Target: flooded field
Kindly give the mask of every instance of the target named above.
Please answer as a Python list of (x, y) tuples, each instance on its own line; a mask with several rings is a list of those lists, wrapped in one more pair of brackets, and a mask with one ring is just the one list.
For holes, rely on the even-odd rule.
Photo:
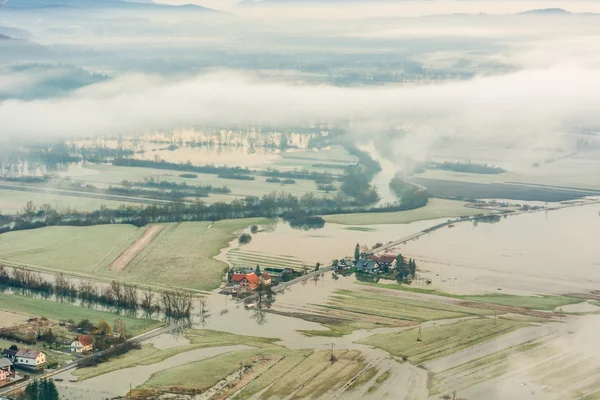
[(326, 223), (325, 228), (305, 231), (291, 228), (287, 223), (280, 223), (271, 232), (262, 232), (254, 236), (251, 243), (242, 247), (248, 251), (254, 251), (268, 254), (276, 251), (277, 254), (295, 257), (305, 262), (313, 264), (317, 262), (328, 265), (332, 259), (338, 259), (348, 256), (353, 256), (354, 248), (357, 243), (370, 248), (378, 243), (384, 244), (421, 231), (435, 225), (446, 221), (446, 219), (435, 219), (426, 221), (420, 221), (407, 224), (373, 225), (352, 226)]
[(451, 228), (444, 228), (401, 246), (400, 250), (406, 256), (416, 258), (422, 275), (433, 280), (434, 286), (455, 293), (467, 293), (481, 291), (504, 291), (525, 294), (564, 293), (595, 289), (599, 283), (600, 254), (597, 247), (597, 239), (600, 235), (600, 204), (566, 208), (554, 211), (530, 213), (502, 218), (498, 223), (460, 223)]

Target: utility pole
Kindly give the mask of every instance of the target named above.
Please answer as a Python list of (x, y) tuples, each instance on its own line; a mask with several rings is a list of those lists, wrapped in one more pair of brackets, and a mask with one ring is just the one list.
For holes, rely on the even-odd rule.
[(240, 361), (240, 380), (242, 379), (243, 371), (243, 361)]
[(496, 325), (497, 315), (497, 311), (498, 310), (494, 309), (494, 325)]
[(417, 342), (418, 342), (422, 341), (421, 336), (421, 327), (420, 325), (418, 329), (418, 333)]

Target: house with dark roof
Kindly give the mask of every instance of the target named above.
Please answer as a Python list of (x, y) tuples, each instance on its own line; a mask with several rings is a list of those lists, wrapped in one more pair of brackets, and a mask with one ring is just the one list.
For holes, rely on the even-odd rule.
[(93, 340), (91, 336), (87, 335), (81, 335), (75, 340), (70, 344), (70, 351), (72, 352), (81, 353), (85, 352), (92, 351), (93, 347)]
[(23, 349), (19, 349), (16, 354), (16, 363), (19, 367), (23, 367), (36, 368), (46, 363), (46, 355), (41, 351), (37, 350)]
[(396, 255), (390, 254), (384, 254), (380, 256), (374, 255), (370, 255), (369, 259), (376, 262), (381, 266), (379, 267), (386, 267), (388, 268), (392, 266), (396, 259)]
[(357, 272), (359, 272), (371, 274), (378, 274), (380, 270), (380, 267), (378, 263), (372, 260), (368, 260), (362, 259), (356, 263), (355, 267), (357, 270)]
[(17, 350), (6, 349), (6, 348), (2, 351), (1, 355), (8, 359), (14, 363), (16, 360), (16, 356)]

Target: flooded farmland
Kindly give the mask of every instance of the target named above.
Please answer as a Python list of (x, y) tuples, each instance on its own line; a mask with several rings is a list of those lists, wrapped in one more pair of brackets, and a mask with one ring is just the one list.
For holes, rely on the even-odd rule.
[(597, 244), (600, 233), (600, 204), (594, 204), (578, 207), (569, 207), (554, 211), (529, 213), (503, 218), (495, 224), (470, 222), (460, 223), (451, 228), (444, 228), (399, 247), (404, 256), (416, 258), (422, 275), (431, 278), (436, 286), (455, 293), (501, 290), (520, 294), (563, 293), (596, 289), (599, 283), (600, 255)]

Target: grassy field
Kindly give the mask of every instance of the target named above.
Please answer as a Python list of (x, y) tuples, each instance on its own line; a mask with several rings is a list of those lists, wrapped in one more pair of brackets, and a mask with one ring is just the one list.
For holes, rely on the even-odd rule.
[(95, 268), (113, 253), (118, 248), (138, 232), (144, 230), (131, 225), (97, 225), (99, 226), (79, 227), (53, 226), (39, 229), (11, 232), (4, 234), (0, 236), (0, 259), (27, 265), (40, 266), (64, 272), (73, 272), (87, 274), (92, 274)]
[(326, 307), (334, 309), (364, 314), (404, 320), (423, 322), (423, 321), (458, 318), (468, 316), (489, 315), (493, 311), (448, 304), (421, 301), (373, 293), (369, 293), (360, 291), (338, 290), (335, 295), (330, 297)]
[(408, 358), (411, 363), (418, 365), (426, 361), (431, 360), (454, 353), (482, 342), (488, 341), (496, 337), (527, 326), (527, 323), (509, 320), (497, 320), (496, 326), (491, 318), (478, 318), (459, 321), (453, 324), (426, 327), (421, 330), (421, 341), (416, 341), (419, 330), (415, 328), (396, 333), (382, 334), (377, 334), (360, 341), (359, 343), (380, 348), (395, 356)]
[[(213, 258), (236, 237), (235, 232), (251, 225), (264, 223), (265, 219), (240, 219), (219, 221), (213, 224), (209, 222), (197, 222), (165, 223), (162, 232), (138, 254), (124, 270), (109, 271), (105, 269), (149, 227), (137, 228), (131, 225), (102, 225), (86, 227), (48, 227), (39, 229), (6, 233), (0, 236), (0, 259), (12, 264), (28, 266), (32, 268), (106, 280), (115, 279), (161, 288), (168, 287), (175, 287), (199, 290), (211, 290), (219, 287), (227, 265)], [(255, 259), (248, 259), (248, 265), (255, 266)]]
[[(239, 370), (241, 361), (247, 366), (253, 367), (245, 373), (255, 378), (232, 398), (240, 400), (254, 397), (259, 399), (282, 398), (289, 396), (294, 399), (307, 398), (317, 398), (339, 388), (351, 379), (365, 366), (365, 362), (359, 357), (359, 351), (335, 350), (336, 362), (330, 362), (330, 351), (293, 350), (278, 348), (236, 351), (156, 373), (141, 387), (146, 388), (180, 388), (194, 390), (204, 390), (213, 386), (218, 382)], [(230, 388), (227, 395), (235, 393), (234, 389)], [(224, 398), (228, 396), (219, 395)]]
[(88, 318), (92, 323), (96, 323), (103, 317), (112, 327), (116, 319), (121, 319), (125, 326), (127, 335), (135, 336), (161, 325), (161, 322), (155, 320), (131, 318), (113, 313), (90, 309), (71, 304), (16, 295), (0, 293), (0, 309), (38, 317), (43, 317), (57, 321), (71, 319), (78, 321)]
[(256, 337), (237, 335), (225, 332), (221, 332), (210, 330), (189, 330), (184, 332), (184, 336), (190, 341), (190, 344), (163, 349), (159, 349), (151, 344), (146, 344), (139, 350), (132, 351), (121, 356), (111, 359), (107, 362), (94, 367), (82, 368), (73, 372), (73, 375), (78, 376), (80, 380), (84, 380), (105, 374), (120, 369), (133, 367), (139, 365), (148, 365), (160, 362), (174, 355), (201, 348), (238, 345), (242, 344), (259, 348), (267, 347), (272, 348), (278, 348), (272, 344), (279, 339)]
[(535, 310), (552, 311), (557, 307), (572, 304), (576, 304), (586, 301), (583, 299), (566, 296), (548, 295), (524, 296), (501, 294), (494, 293), (477, 295), (456, 295), (430, 289), (417, 288), (406, 285), (396, 284), (387, 284), (364, 282), (358, 282), (358, 284), (369, 286), (419, 293), (429, 294), (470, 301), (494, 304), (505, 306), (525, 308)]
[(365, 213), (328, 215), (323, 217), (328, 223), (336, 223), (346, 225), (368, 225), (408, 223), (423, 220), (442, 218), (454, 218), (462, 216), (469, 216), (481, 213), (481, 211), (473, 208), (465, 207), (467, 203), (463, 202), (443, 199), (431, 198), (426, 206), (419, 209), (395, 212), (383, 213)]

